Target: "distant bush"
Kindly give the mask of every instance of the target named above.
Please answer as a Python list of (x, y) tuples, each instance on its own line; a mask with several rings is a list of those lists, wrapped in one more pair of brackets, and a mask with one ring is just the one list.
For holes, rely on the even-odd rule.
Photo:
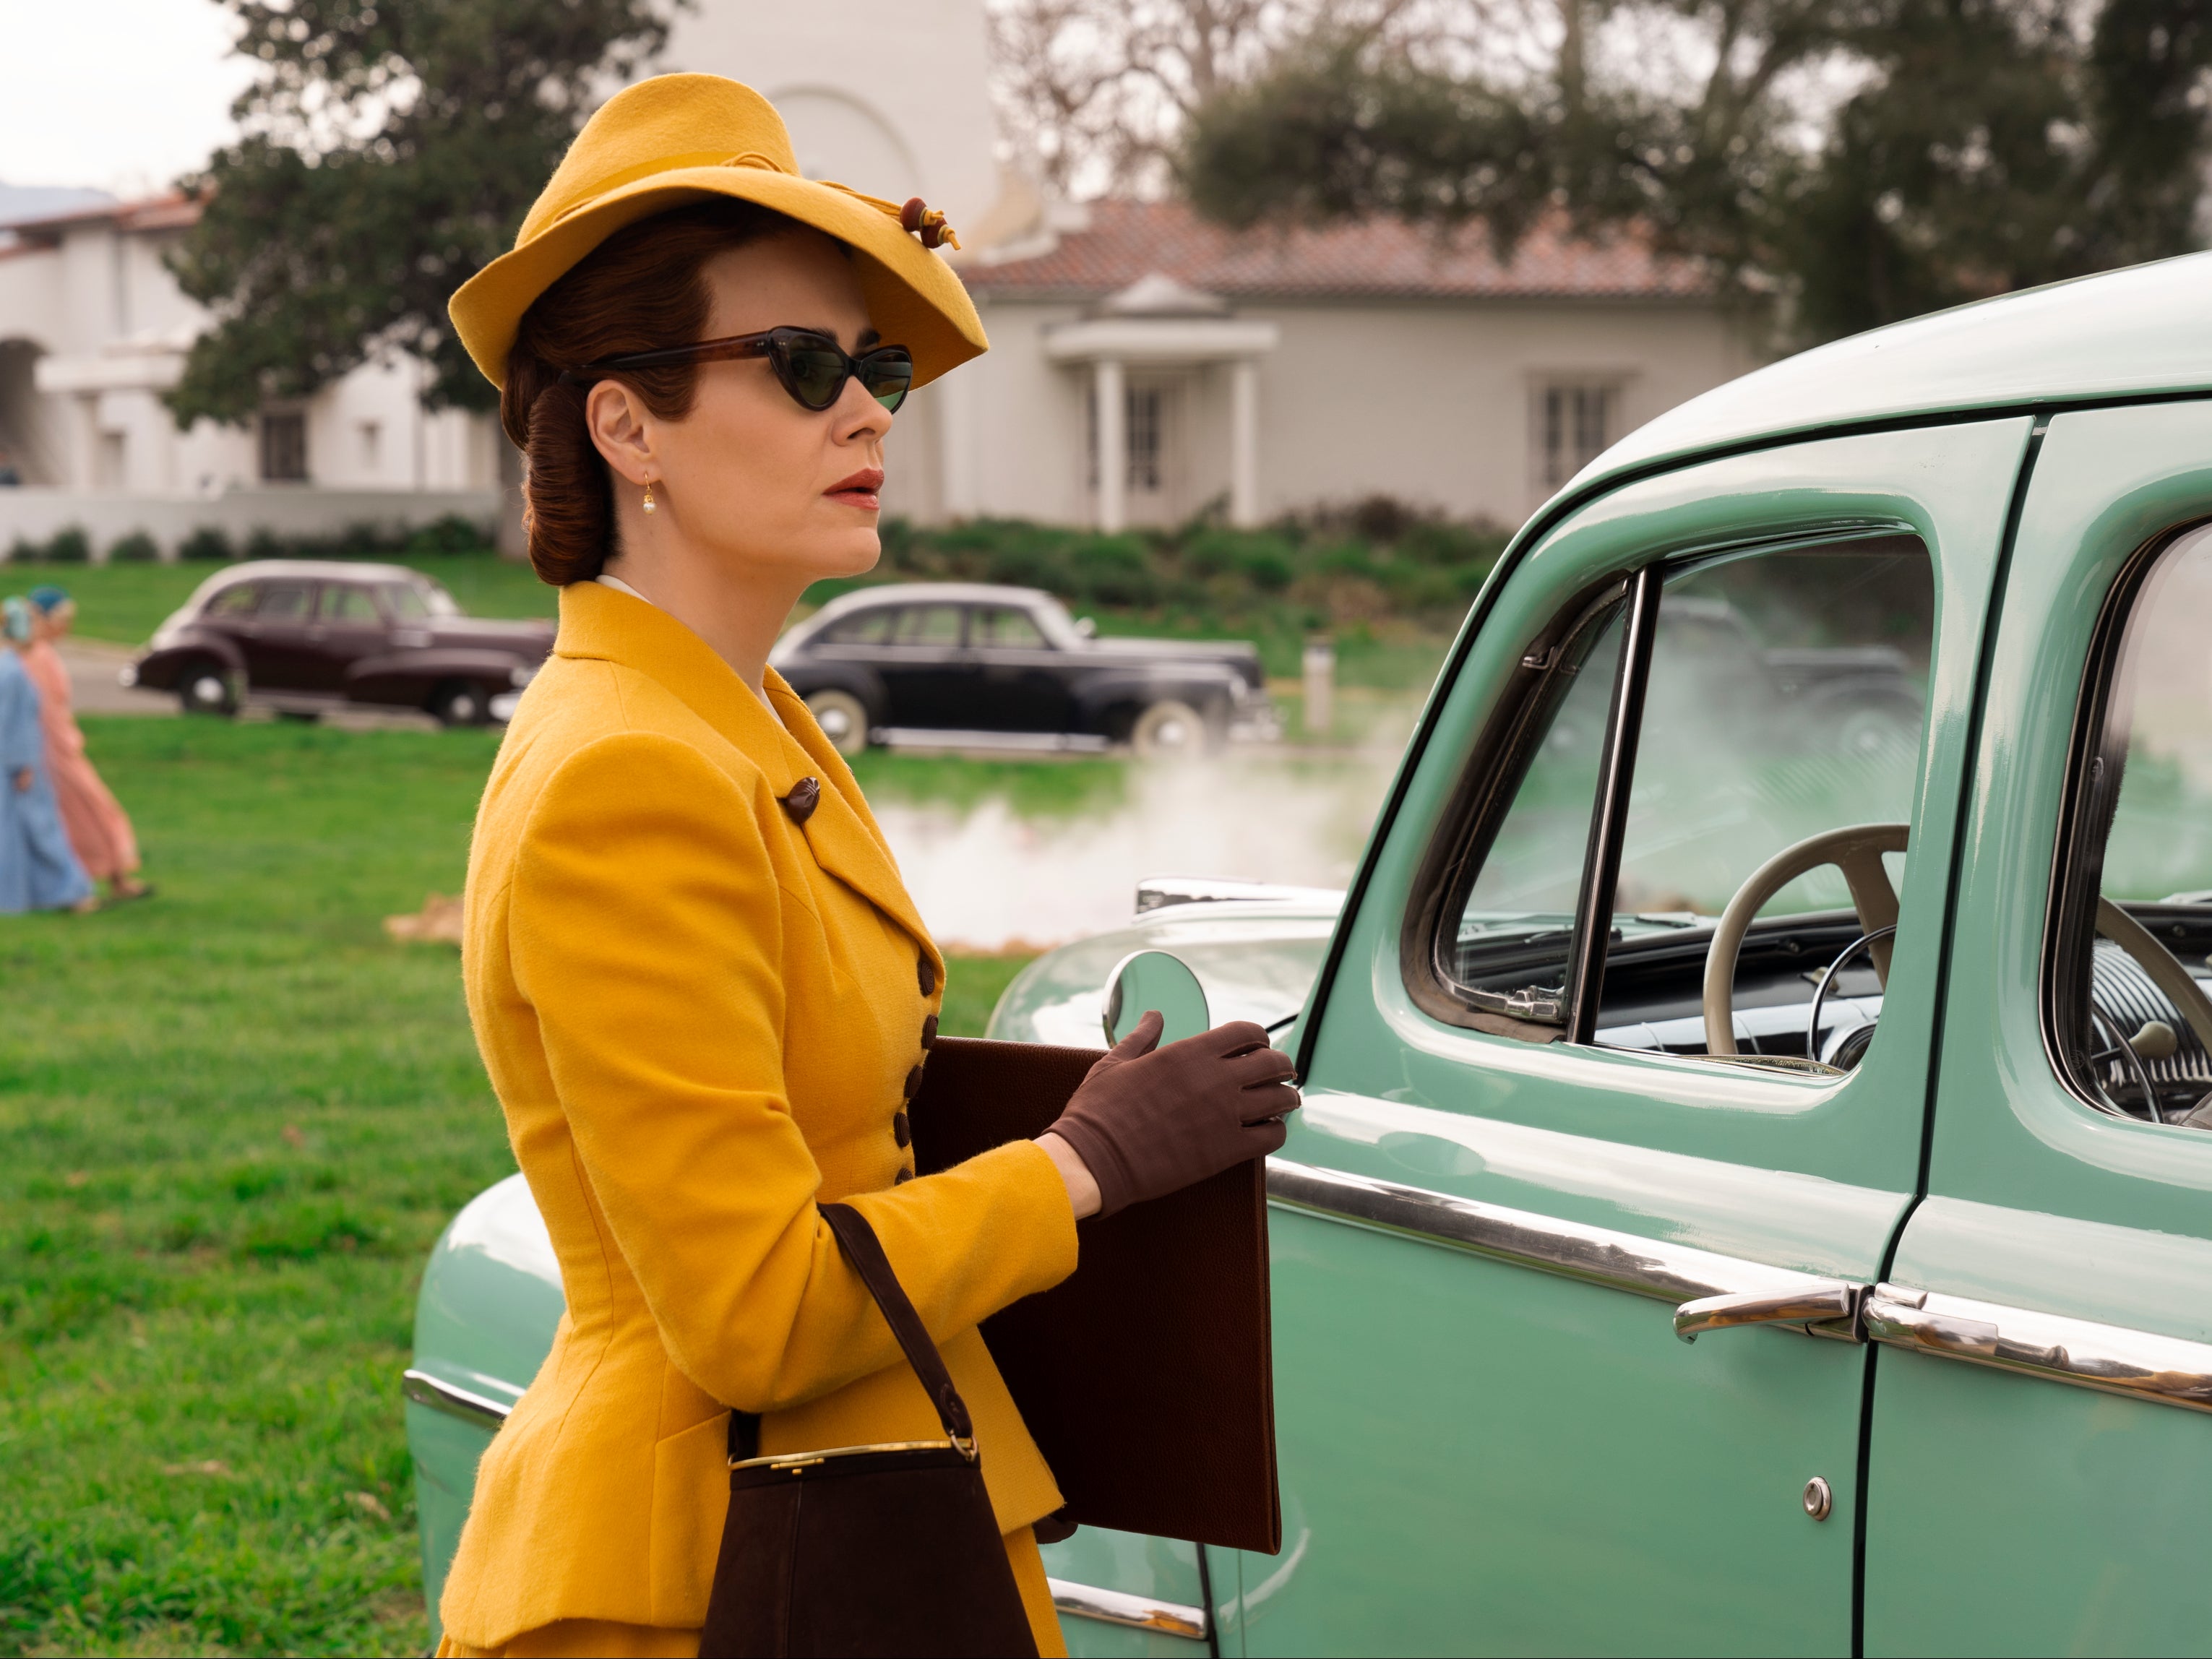
[(413, 556), (472, 554), (492, 551), (492, 538), (483, 528), (457, 514), (447, 514), (429, 525), (416, 528), (407, 538), (404, 550)]
[(38, 562), (43, 551), (42, 546), (19, 535), (11, 541), (7, 560), (11, 563), (23, 563)]
[(42, 556), (45, 562), (55, 563), (82, 564), (89, 562), (92, 550), (89, 537), (82, 526), (70, 526), (58, 532), (46, 544)]
[(235, 548), (227, 532), (218, 527), (204, 526), (192, 531), (179, 545), (179, 558), (191, 562), (229, 562), (237, 556)]
[(446, 556), (493, 553), (492, 538), (484, 528), (457, 514), (447, 514), (428, 525), (410, 528), (355, 523), (332, 533), (286, 535), (264, 528), (254, 531), (246, 542), (243, 556), (253, 560), (270, 559), (385, 561), (407, 556)]
[(109, 562), (154, 562), (159, 560), (159, 549), (152, 536), (143, 531), (137, 531), (123, 537), (111, 545), (108, 550)]

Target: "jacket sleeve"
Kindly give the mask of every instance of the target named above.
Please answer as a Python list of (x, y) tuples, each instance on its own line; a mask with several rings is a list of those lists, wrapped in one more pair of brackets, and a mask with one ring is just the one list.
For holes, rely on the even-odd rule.
[[(761, 782), (757, 801), (693, 749), (666, 737), (632, 733), (599, 739), (563, 762), (532, 808), (508, 896), (509, 943), (518, 989), (537, 1014), (541, 1044), (585, 1174), (678, 1366), (720, 1401), (754, 1412), (787, 1409), (888, 1366), (901, 1357), (887, 1327), (815, 1209), (819, 1171), (787, 1106), (782, 1060), (785, 1040), (836, 1041), (836, 1009), (787, 1009), (781, 969), (785, 919), (809, 915), (805, 901), (779, 886), (757, 813), (775, 810)], [(1042, 1150), (1021, 1141), (886, 1192), (857, 1197), (931, 1333), (941, 1341), (1073, 1271), (1075, 1226), (1065, 1188)]]

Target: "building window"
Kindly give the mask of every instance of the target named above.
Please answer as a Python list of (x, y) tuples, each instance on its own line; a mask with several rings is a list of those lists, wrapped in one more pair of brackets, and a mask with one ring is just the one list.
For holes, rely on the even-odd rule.
[(260, 476), (263, 481), (275, 483), (307, 482), (308, 475), (305, 415), (298, 411), (264, 413), (260, 422)]
[(1620, 385), (1615, 380), (1557, 380), (1537, 386), (1534, 400), (1532, 449), (1536, 463), (1537, 482), (1542, 493), (1555, 491), (1620, 436)]
[[(1163, 384), (1129, 386), (1124, 392), (1124, 488), (1131, 492), (1159, 493), (1165, 484), (1171, 389)], [(1096, 398), (1085, 398), (1086, 433), (1086, 483), (1095, 491), (1098, 484), (1098, 438)]]

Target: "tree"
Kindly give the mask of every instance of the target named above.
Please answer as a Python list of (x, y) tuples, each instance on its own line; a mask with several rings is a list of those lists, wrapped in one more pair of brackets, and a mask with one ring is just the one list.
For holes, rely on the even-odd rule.
[(2212, 28), (2198, 0), (2107, 0), (2088, 8), (2053, 0), (1561, 0), (1540, 32), (1553, 52), (1547, 66), (1502, 75), (1417, 40), (1382, 46), (1323, 27), (1286, 46), (1267, 69), (1198, 108), (1183, 131), (1178, 173), (1200, 210), (1231, 226), (1267, 220), (1320, 224), (1386, 212), (1449, 233), (1482, 224), (1503, 252), (1545, 211), (1564, 212), (1586, 234), (1634, 227), (1659, 249), (1702, 260), (1729, 295), (1781, 296), (1790, 334), (1821, 339), (1966, 300), (2193, 247), (2206, 148)]
[(265, 65), (260, 78), (234, 106), (243, 135), (185, 185), (204, 211), (169, 262), (184, 291), (211, 309), (216, 320), (194, 343), (167, 404), (180, 426), (201, 417), (243, 422), (273, 398), (304, 398), (381, 351), (406, 351), (428, 364), (427, 404), (486, 408), (496, 400), (452, 334), (445, 304), (456, 288), (510, 246), (520, 220), (592, 106), (665, 43), (666, 21), (650, 0), (222, 0), (243, 24), (237, 50)]

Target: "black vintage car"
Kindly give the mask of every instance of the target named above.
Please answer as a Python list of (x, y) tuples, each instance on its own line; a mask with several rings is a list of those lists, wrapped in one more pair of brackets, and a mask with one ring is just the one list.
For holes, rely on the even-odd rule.
[(877, 742), (1098, 750), (1124, 742), (1141, 755), (1216, 749), (1232, 735), (1271, 738), (1279, 730), (1255, 647), (1248, 642), (1099, 638), (1049, 594), (1023, 587), (963, 584), (905, 584), (868, 587), (843, 595), (783, 635), (770, 660), (811, 708), (827, 735), (847, 754)]
[(550, 653), (556, 629), (550, 621), (501, 621), (465, 617), (445, 588), (418, 572), (400, 566), (330, 562), (263, 561), (243, 563), (212, 576), (157, 630), (145, 652), (124, 672), (125, 683), (177, 694), (186, 713), (233, 714), (248, 698), (288, 714), (310, 716), (345, 702), (423, 709), (451, 726), (501, 718)]

